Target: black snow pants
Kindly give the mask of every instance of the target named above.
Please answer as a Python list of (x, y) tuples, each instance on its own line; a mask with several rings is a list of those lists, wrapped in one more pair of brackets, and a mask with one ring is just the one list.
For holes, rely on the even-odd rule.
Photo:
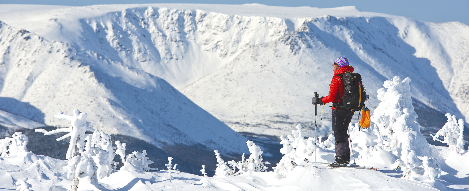
[(335, 149), (336, 157), (339, 157), (344, 160), (349, 161), (350, 159), (350, 152), (348, 136), (348, 129), (349, 123), (350, 123), (354, 113), (348, 110), (334, 109), (336, 110), (332, 110), (332, 130), (334, 131), (335, 141), (336, 139), (335, 145)]

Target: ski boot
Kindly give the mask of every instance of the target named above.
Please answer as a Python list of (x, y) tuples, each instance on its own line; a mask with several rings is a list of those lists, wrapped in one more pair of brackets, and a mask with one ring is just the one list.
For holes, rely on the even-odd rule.
[(334, 162), (328, 165), (331, 167), (346, 167), (348, 165), (349, 161), (346, 159), (345, 158), (347, 157), (337, 157), (336, 155), (336, 159), (335, 162)]

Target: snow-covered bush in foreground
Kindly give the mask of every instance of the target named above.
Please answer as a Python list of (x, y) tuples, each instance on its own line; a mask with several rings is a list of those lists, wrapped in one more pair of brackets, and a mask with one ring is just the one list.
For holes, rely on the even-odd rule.
[[(310, 158), (313, 154), (316, 149), (314, 138), (309, 137), (306, 141), (302, 135), (301, 129), (302, 129), (301, 125), (296, 125), (297, 130), (292, 130), (292, 135), (289, 135), (286, 137), (282, 135), (281, 137), (281, 141), (280, 143), (284, 146), (280, 150), (281, 154), (283, 154), (282, 158), (274, 169), (277, 174), (281, 176), (284, 176), (290, 171), (298, 164), (303, 162), (307, 162), (308, 158)], [(327, 140), (322, 145), (330, 145), (326, 142), (331, 140)]]
[(62, 140), (66, 138), (70, 137), (70, 142), (68, 150), (67, 149), (66, 159), (70, 159), (83, 153), (85, 145), (85, 131), (93, 129), (89, 128), (86, 120), (87, 116), (87, 113), (82, 113), (77, 109), (73, 111), (73, 116), (66, 115), (62, 112), (60, 112), (53, 117), (60, 119), (65, 119), (71, 121), (71, 126), (67, 128), (61, 128), (48, 132), (43, 129), (36, 129), (36, 132), (44, 133), (44, 135), (50, 135), (58, 133), (67, 132), (67, 134), (56, 140), (58, 141)]
[(172, 177), (173, 169), (176, 173), (180, 173), (179, 172), (177, 169), (177, 164), (173, 164), (175, 165), (173, 167), (172, 160), (173, 158), (172, 157), (168, 157), (168, 163), (166, 164), (165, 165), (167, 169), (168, 175), (168, 177), (170, 181), (173, 180), (173, 175)]
[[(91, 181), (95, 182), (99, 179), (109, 176), (115, 169), (115, 164), (113, 160), (116, 154), (111, 143), (111, 137), (104, 133), (94, 130), (93, 135), (85, 134), (86, 131), (93, 131), (93, 129), (88, 126), (88, 122), (86, 120), (87, 114), (83, 113), (78, 110), (74, 110), (74, 115), (72, 116), (66, 115), (61, 112), (54, 116), (57, 118), (70, 120), (71, 126), (67, 128), (60, 128), (49, 132), (43, 129), (36, 129), (36, 132), (44, 133), (44, 135), (49, 135), (64, 132), (69, 132), (57, 140), (58, 142), (70, 136), (70, 142), (66, 157), (68, 164), (65, 168), (68, 179), (77, 178), (90, 177)], [(131, 169), (134, 171), (141, 172), (148, 171), (149, 169), (148, 165), (154, 163), (146, 157), (146, 152), (141, 153), (137, 152), (133, 152), (125, 157), (125, 143), (116, 142), (117, 148), (117, 153), (121, 158), (124, 165), (122, 169)]]
[(91, 136), (87, 136), (87, 141), (86, 145), (87, 155), (91, 156), (95, 162), (98, 168), (97, 174), (98, 178), (102, 178), (106, 177), (110, 175), (114, 169), (112, 166), (115, 155), (111, 142), (111, 137), (105, 133), (95, 130), (89, 141), (90, 137)]
[(217, 160), (217, 167), (215, 172), (215, 176), (224, 177), (228, 176), (239, 175), (248, 172), (263, 172), (267, 170), (266, 164), (270, 164), (267, 162), (263, 162), (262, 153), (264, 152), (255, 143), (251, 141), (247, 141), (246, 143), (248, 147), (251, 154), (247, 160), (245, 159), (244, 152), (242, 156), (242, 160), (237, 162), (233, 160), (227, 163), (222, 159), (218, 150), (214, 150)]
[(139, 151), (134, 151), (125, 158), (124, 166), (121, 168), (128, 170), (130, 166), (131, 165), (134, 170), (141, 173), (151, 170), (151, 169), (148, 165), (152, 164), (153, 163), (147, 156), (146, 150), (143, 150), (142, 153), (138, 152)]
[[(385, 152), (378, 148), (374, 146), (378, 144), (373, 140), (378, 140), (379, 133), (376, 128), (370, 127), (366, 129), (361, 129), (359, 123), (349, 124), (350, 145), (351, 155), (351, 161), (349, 162), (355, 163), (356, 159), (360, 159), (364, 158), (367, 159), (371, 158), (373, 154)], [(375, 160), (375, 164), (380, 164), (384, 166), (388, 165), (392, 165), (396, 161), (397, 157), (392, 157), (389, 152), (386, 159), (382, 158)]]
[(214, 150), (216, 156), (217, 162), (217, 167), (215, 171), (215, 176), (220, 177), (224, 177), (229, 176), (234, 174), (233, 170), (230, 168), (228, 166), (224, 160), (221, 157), (220, 152), (219, 154), (218, 150)]
[[(447, 113), (446, 116), (448, 119), (447, 123), (433, 136), (433, 140), (436, 140), (447, 144), (450, 148), (452, 150), (456, 152), (461, 154), (465, 152), (464, 148), (464, 144), (467, 142), (464, 139), (464, 134), (463, 136), (464, 128), (464, 120), (462, 119), (456, 120), (456, 116), (451, 116), (451, 114)], [(443, 141), (437, 138), (441, 137), (440, 136), (444, 137)]]
[(255, 172), (263, 172), (267, 170), (267, 167), (265, 166), (265, 162), (263, 162), (262, 154), (263, 152), (260, 148), (260, 147), (255, 144), (255, 143), (251, 141), (247, 141), (247, 145), (251, 154), (248, 160), (248, 171)]
[[(86, 119), (88, 113), (82, 113), (77, 109), (73, 111), (73, 116), (66, 115), (62, 112), (59, 112), (57, 115), (53, 116), (60, 119), (65, 119), (71, 121), (71, 126), (67, 128), (60, 128), (49, 132), (43, 129), (36, 129), (36, 132), (44, 133), (44, 135), (49, 135), (64, 132), (68, 132), (67, 134), (56, 140), (59, 141), (64, 139), (70, 136), (70, 142), (69, 147), (67, 151), (66, 158), (68, 160), (68, 164), (65, 168), (67, 172), (67, 178), (71, 179), (75, 177), (84, 177), (89, 176), (92, 181), (96, 181), (98, 177), (97, 173), (98, 167), (93, 159), (93, 154), (91, 146), (91, 142), (90, 138), (86, 136), (85, 132), (88, 130), (92, 130), (88, 125)], [(102, 158), (98, 156), (97, 158)], [(102, 171), (101, 169), (98, 171)]]
[(403, 80), (396, 76), (391, 80), (384, 81), (384, 88), (378, 89), (378, 99), (381, 101), (370, 120), (373, 122), (378, 134), (377, 147), (382, 150), (390, 152), (399, 158), (395, 164), (402, 168), (405, 178), (427, 181), (433, 181), (435, 177), (439, 174), (440, 170), (435, 159), (429, 157), (431, 154), (429, 144), (420, 132), (420, 126), (416, 121), (417, 115), (414, 111), (410, 94), (410, 77)]
[(28, 152), (26, 147), (28, 141), (28, 137), (20, 132), (15, 132), (12, 136), (12, 138), (6, 137), (8, 138), (2, 139), (0, 141), (0, 156), (4, 157), (13, 155), (17, 153), (21, 153)]

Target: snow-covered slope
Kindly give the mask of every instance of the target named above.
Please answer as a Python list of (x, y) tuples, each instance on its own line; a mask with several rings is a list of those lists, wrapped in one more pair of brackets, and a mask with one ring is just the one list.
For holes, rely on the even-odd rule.
[[(469, 115), (467, 100), (468, 85), (464, 74), (469, 72), (468, 63), (469, 26), (458, 23), (427, 23), (385, 14), (361, 12), (353, 7), (344, 7), (331, 9), (273, 7), (255, 4), (245, 5), (200, 5), (178, 4), (156, 4), (152, 5), (105, 5), (80, 7), (28, 6), (6, 5), (1, 7), (0, 20), (10, 25), (32, 31), (47, 39), (64, 42), (77, 49), (77, 55), (64, 52), (71, 60), (92, 59), (96, 70), (118, 77), (132, 86), (143, 87), (151, 86), (151, 76), (161, 77), (180, 90), (197, 104), (236, 130), (263, 134), (280, 135), (292, 129), (297, 122), (310, 127), (314, 120), (314, 109), (310, 102), (314, 91), (324, 96), (328, 91), (328, 85), (332, 76), (331, 65), (333, 59), (339, 56), (347, 56), (355, 69), (364, 76), (364, 83), (371, 98), (367, 104), (373, 110), (377, 103), (376, 92), (384, 81), (395, 76), (410, 77), (413, 97), (423, 103), (442, 112), (449, 112), (460, 117)], [(322, 124), (324, 132), (327, 128), (330, 112), (326, 107)]]
[(16, 29), (4, 23), (0, 22), (1, 82), (0, 105), (1, 109), (49, 125), (56, 125), (69, 126), (69, 121), (54, 119), (53, 115), (60, 111), (67, 113), (77, 108), (88, 113), (88, 118), (94, 128), (110, 134), (122, 134), (140, 138), (161, 147), (177, 143), (189, 145), (201, 144), (210, 149), (218, 149), (226, 153), (233, 152), (237, 153), (245, 152), (244, 143), (246, 139), (196, 105), (180, 93), (164, 80), (142, 71), (112, 60), (105, 58), (90, 50), (78, 50), (73, 46), (65, 43), (48, 40), (22, 29)]
[(6, 127), (15, 129), (16, 128), (26, 128), (31, 129), (41, 127), (46, 125), (37, 122), (14, 114), (1, 110), (0, 111), (0, 125)]
[[(341, 17), (326, 16), (317, 18), (306, 19), (295, 31), (289, 31), (285, 24), (276, 26), (282, 35), (278, 38), (243, 51), (239, 56), (225, 66), (183, 89), (184, 94), (238, 131), (248, 131), (263, 134), (277, 134), (299, 122), (311, 126), (314, 117), (313, 106), (309, 103), (314, 91), (326, 96), (332, 74), (331, 63), (336, 57), (343, 56), (348, 57), (355, 69), (364, 76), (364, 83), (371, 98), (367, 103), (372, 110), (376, 105), (376, 92), (384, 80), (397, 76), (412, 78), (412, 97), (444, 113), (449, 112), (468, 119), (467, 101), (467, 84), (468, 60), (469, 27), (458, 23), (447, 23), (443, 24), (425, 23), (397, 17)], [(328, 110), (326, 110), (324, 126), (330, 126)], [(279, 23), (288, 23), (288, 20), (283, 20)], [(453, 36), (445, 39), (444, 36)]]
[[(253, 191), (262, 190), (291, 190), (295, 191), (310, 190), (387, 190), (411, 190), (418, 191), (435, 190), (435, 187), (420, 182), (412, 181), (390, 177), (381, 172), (362, 169), (329, 169), (319, 168), (312, 166), (298, 167), (287, 176), (287, 178), (281, 179), (277, 178), (275, 172), (256, 172), (233, 177), (204, 177), (186, 173), (173, 171), (171, 175), (166, 171), (140, 173), (133, 171), (121, 170), (109, 176), (99, 180), (99, 183), (90, 183), (89, 179), (81, 178), (78, 186), (78, 190), (189, 190), (249, 190)], [(0, 169), (1, 188), (16, 190), (21, 185), (32, 190), (61, 190), (68, 189), (72, 184), (72, 180), (65, 179), (61, 168), (67, 164), (63, 161), (43, 156), (38, 156), (33, 153), (26, 153), (15, 156), (1, 158)]]

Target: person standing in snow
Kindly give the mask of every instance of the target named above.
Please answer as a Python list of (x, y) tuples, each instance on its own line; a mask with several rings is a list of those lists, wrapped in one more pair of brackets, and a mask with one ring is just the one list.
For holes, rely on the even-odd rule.
[(343, 108), (342, 100), (344, 92), (344, 86), (341, 78), (341, 74), (348, 72), (352, 73), (355, 69), (349, 65), (348, 59), (344, 57), (338, 57), (332, 65), (334, 74), (330, 86), (329, 95), (325, 97), (317, 98), (313, 98), (313, 104), (318, 104), (323, 105), (327, 103), (332, 102), (332, 127), (336, 142), (335, 143), (335, 149), (336, 157), (335, 162), (331, 165), (345, 165), (349, 163), (350, 159), (350, 152), (348, 136), (347, 130), (352, 118), (354, 113), (351, 111)]

